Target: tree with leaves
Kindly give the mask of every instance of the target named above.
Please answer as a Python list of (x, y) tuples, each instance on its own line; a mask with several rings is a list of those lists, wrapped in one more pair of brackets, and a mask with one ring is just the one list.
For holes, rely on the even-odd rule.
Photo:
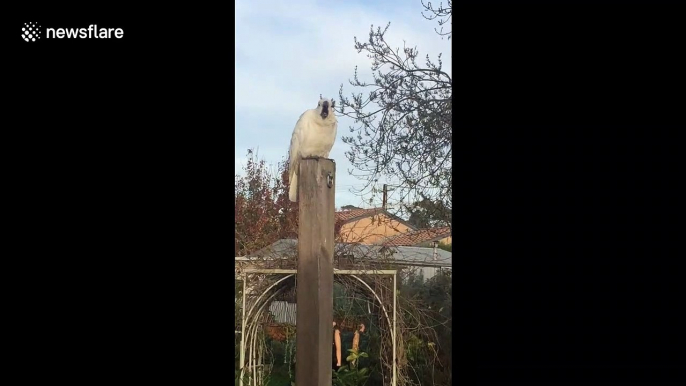
[[(351, 148), (345, 153), (354, 168), (350, 173), (367, 182), (365, 188), (371, 189), (372, 193), (378, 192), (378, 180), (384, 176), (394, 176), (400, 179), (400, 211), (405, 207), (402, 203), (426, 200), (442, 203), (447, 210), (452, 209), (452, 78), (443, 67), (442, 54), (433, 60), (428, 55), (422, 60), (416, 47), (392, 48), (385, 39), (391, 23), (384, 28), (372, 26), (366, 43), (355, 38), (355, 49), (360, 53), (365, 52), (372, 60), (373, 81), (369, 82), (360, 79), (356, 70), (350, 84), (361, 91), (346, 97), (341, 86), (339, 93), (340, 114), (354, 119), (354, 126), (350, 127), (350, 135), (341, 137)], [(426, 19), (438, 22), (437, 37), (451, 39), (452, 0), (437, 6), (422, 1), (423, 15)]]
[(408, 222), (420, 229), (450, 226), (451, 220), (451, 209), (446, 207), (443, 201), (434, 201), (427, 198), (409, 205), (405, 205), (405, 209), (409, 215)]
[(288, 200), (288, 166), (287, 161), (283, 161), (276, 166), (276, 173), (270, 169), (264, 160), (258, 159), (257, 154), (252, 150), (248, 150), (248, 159), (243, 169), (245, 175), (235, 175), (235, 256), (243, 256), (265, 247), (282, 238), (296, 238), (297, 234), (298, 205)]

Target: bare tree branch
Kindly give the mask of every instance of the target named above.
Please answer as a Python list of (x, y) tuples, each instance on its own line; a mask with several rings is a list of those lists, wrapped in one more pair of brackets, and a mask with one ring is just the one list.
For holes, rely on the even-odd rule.
[[(390, 26), (390, 22), (385, 28), (371, 26), (367, 43), (354, 38), (357, 53), (365, 52), (371, 60), (372, 82), (360, 80), (356, 67), (353, 77), (349, 82), (352, 87), (365, 90), (344, 97), (342, 84), (339, 93), (339, 114), (353, 119), (354, 125), (350, 127), (350, 135), (341, 137), (351, 148), (345, 155), (354, 167), (352, 174), (366, 182), (365, 190), (378, 191), (377, 184), (382, 176), (392, 176), (400, 178), (400, 205), (427, 199), (442, 203), (434, 207), (447, 209), (444, 218), (448, 219), (452, 203), (452, 78), (443, 68), (441, 53), (433, 60), (427, 55), (420, 66), (418, 48), (410, 48), (405, 42), (402, 48), (393, 49), (386, 40), (385, 36)], [(451, 36), (450, 22), (452, 11), (452, 0), (446, 6), (421, 2), (424, 9), (422, 15), (429, 20), (436, 20), (441, 28), (435, 32), (441, 36)]]

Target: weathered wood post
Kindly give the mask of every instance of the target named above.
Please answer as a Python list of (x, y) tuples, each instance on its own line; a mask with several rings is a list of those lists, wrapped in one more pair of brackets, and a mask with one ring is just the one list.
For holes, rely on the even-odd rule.
[(334, 227), (335, 173), (335, 164), (332, 159), (318, 158), (303, 158), (299, 165), (298, 193), (299, 217), (297, 278), (296, 351), (296, 386), (327, 386), (332, 384), (333, 304), (333, 273)]

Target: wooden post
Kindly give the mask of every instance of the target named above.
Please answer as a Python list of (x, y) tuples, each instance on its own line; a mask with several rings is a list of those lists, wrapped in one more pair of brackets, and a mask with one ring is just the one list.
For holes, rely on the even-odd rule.
[(298, 192), (299, 216), (297, 277), (296, 350), (296, 386), (319, 386), (332, 384), (333, 305), (333, 266), (334, 238), (335, 164), (333, 160), (322, 158), (303, 158), (299, 166)]

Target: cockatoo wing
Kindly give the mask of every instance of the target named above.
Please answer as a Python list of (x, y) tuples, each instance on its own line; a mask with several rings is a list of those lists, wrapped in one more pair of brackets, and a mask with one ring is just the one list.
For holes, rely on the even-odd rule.
[(293, 202), (297, 202), (297, 188), (298, 182), (297, 177), (300, 158), (300, 146), (306, 126), (305, 118), (306, 112), (301, 115), (296, 124), (293, 132), (289, 152), (289, 199)]
[(325, 158), (329, 158), (330, 154), (330, 150), (331, 151), (334, 144), (337, 133), (337, 120), (336, 120), (333, 125), (332, 133), (333, 133), (331, 142), (326, 153)]

